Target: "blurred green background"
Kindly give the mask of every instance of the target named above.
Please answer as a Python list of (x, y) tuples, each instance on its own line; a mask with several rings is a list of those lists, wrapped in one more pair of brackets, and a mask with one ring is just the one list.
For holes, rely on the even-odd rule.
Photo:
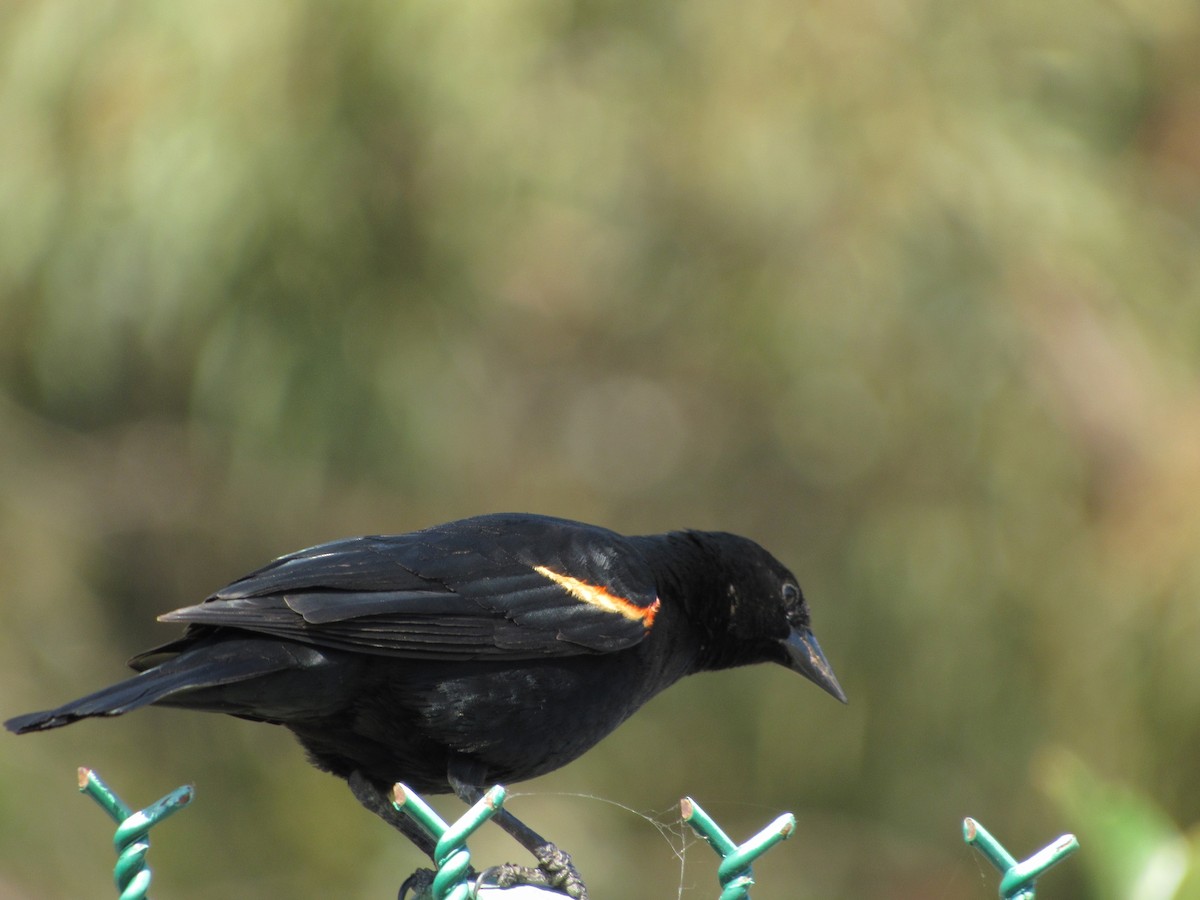
[[(1043, 883), (1047, 898), (1170, 898), (1186, 866), (1200, 792), (1200, 11), (1191, 0), (1032, 3), (533, 0), (192, 3), (23, 1), (0, 6), (0, 706), (5, 716), (62, 702), (122, 676), (123, 659), (176, 633), (153, 621), (280, 553), (343, 535), (411, 529), (488, 510), (561, 514), (629, 532), (715, 527), (756, 537), (800, 574), (823, 645), (852, 701), (845, 709), (781, 668), (698, 677), (669, 691), (578, 764), (516, 789), (509, 808), (574, 852), (597, 897), (715, 896), (714, 857), (701, 845), (678, 855), (676, 799), (690, 792), (737, 838), (793, 809), (799, 834), (760, 863), (758, 898), (993, 898), (997, 877), (960, 842), (960, 817), (974, 815), (1020, 856), (1074, 830), (1084, 849)], [(111, 862), (108, 819), (75, 793), (75, 765), (93, 765), (135, 806), (194, 781), (198, 803), (156, 833), (156, 894), (167, 899), (389, 897), (419, 860), (329, 777), (311, 770), (283, 730), (222, 718), (155, 710), (29, 738), (0, 737), (0, 897), (105, 897)], [(480, 863), (521, 857), (503, 837), (473, 843)]]

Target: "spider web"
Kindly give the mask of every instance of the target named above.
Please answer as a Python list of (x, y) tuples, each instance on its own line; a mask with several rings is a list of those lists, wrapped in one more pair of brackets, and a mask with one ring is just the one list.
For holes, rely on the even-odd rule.
[(660, 810), (639, 810), (618, 801), (597, 795), (577, 792), (550, 792), (509, 793), (510, 798), (525, 796), (558, 797), (595, 801), (619, 809), (636, 817), (653, 827), (679, 864), (679, 875), (677, 900), (681, 900), (685, 891), (696, 887), (687, 883), (686, 870), (688, 852), (693, 845), (703, 842), (682, 819), (677, 803)]

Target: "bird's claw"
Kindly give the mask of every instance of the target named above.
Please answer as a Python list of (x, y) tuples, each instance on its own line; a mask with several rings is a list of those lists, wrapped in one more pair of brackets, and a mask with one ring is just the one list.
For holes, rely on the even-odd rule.
[[(538, 867), (507, 863), (484, 870), (474, 879), (478, 887), (491, 886), (504, 890), (520, 886), (529, 886), (548, 889), (577, 900), (588, 900), (587, 890), (578, 872), (572, 864), (569, 856), (552, 845), (547, 845), (534, 854), (539, 861)], [(399, 891), (398, 900), (422, 900), (431, 896), (434, 877), (436, 873), (432, 870), (423, 868), (417, 870), (404, 881)]]
[(580, 874), (573, 864), (570, 856), (552, 843), (547, 843), (535, 849), (532, 853), (538, 862), (538, 869), (548, 877), (551, 887), (576, 900), (587, 900), (588, 896), (587, 890)]
[(489, 885), (502, 889), (506, 889), (518, 886), (551, 887), (550, 877), (540, 869), (533, 867), (507, 863), (484, 870), (481, 874), (478, 881), (478, 885)]
[(429, 896), (432, 886), (435, 874), (433, 870), (421, 868), (415, 871), (401, 885), (398, 896), (398, 900), (406, 900), (411, 890), (414, 900)]
[(544, 844), (532, 851), (539, 864), (537, 868), (509, 863), (486, 870), (480, 875), (479, 884), (489, 884), (501, 889), (523, 886), (545, 887), (575, 900), (588, 900), (587, 889), (578, 871), (574, 866), (569, 855), (552, 844)]

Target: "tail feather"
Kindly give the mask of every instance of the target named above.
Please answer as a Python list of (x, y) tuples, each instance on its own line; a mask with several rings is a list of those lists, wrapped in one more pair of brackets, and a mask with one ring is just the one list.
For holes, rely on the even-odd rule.
[(17, 734), (54, 729), (88, 717), (115, 716), (161, 701), (181, 692), (236, 683), (296, 667), (299, 661), (280, 644), (268, 645), (256, 642), (252, 653), (241, 642), (231, 641), (196, 646), (165, 662), (125, 680), (53, 709), (18, 716), (3, 722), (6, 729)]

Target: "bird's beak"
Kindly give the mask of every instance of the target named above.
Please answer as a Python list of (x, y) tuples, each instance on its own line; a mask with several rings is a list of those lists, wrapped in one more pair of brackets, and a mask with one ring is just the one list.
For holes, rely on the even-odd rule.
[(788, 666), (814, 683), (843, 703), (847, 702), (846, 696), (811, 630), (807, 628), (792, 629), (784, 643), (789, 657)]

